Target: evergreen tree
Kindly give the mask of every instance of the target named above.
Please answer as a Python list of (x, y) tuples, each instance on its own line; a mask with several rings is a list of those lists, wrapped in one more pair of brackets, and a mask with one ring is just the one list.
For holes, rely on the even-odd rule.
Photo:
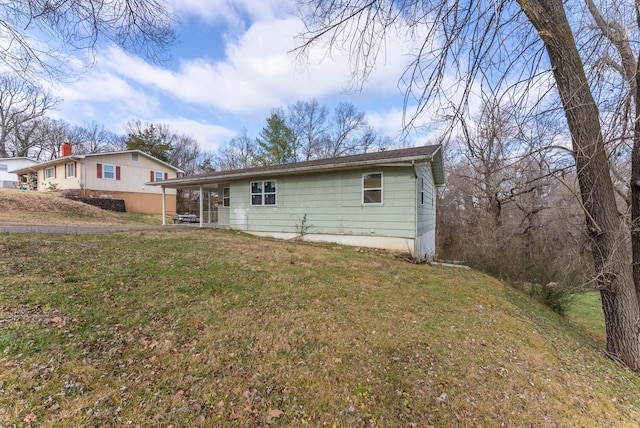
[(257, 140), (259, 152), (257, 158), (257, 162), (262, 165), (268, 165), (290, 163), (295, 162), (294, 151), (296, 141), (296, 137), (292, 129), (287, 126), (282, 116), (275, 111), (267, 120), (267, 126), (260, 132), (260, 136)]

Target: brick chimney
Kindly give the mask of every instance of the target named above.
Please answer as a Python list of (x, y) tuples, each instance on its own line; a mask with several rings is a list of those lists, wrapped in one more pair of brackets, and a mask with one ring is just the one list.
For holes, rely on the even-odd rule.
[(61, 146), (61, 156), (64, 157), (71, 156), (72, 154), (72, 147), (70, 143), (68, 142), (63, 142)]

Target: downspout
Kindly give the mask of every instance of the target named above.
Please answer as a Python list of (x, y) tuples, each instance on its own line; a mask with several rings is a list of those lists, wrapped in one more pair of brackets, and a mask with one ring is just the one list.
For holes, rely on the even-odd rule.
[(199, 219), (200, 223), (199, 227), (202, 228), (204, 219), (203, 218), (204, 207), (203, 194), (203, 186), (199, 186)]
[(418, 211), (419, 207), (418, 196), (418, 188), (419, 178), (415, 168), (415, 161), (412, 159), (411, 163), (414, 170), (414, 231), (413, 236), (414, 234), (414, 245), (412, 257), (418, 257)]

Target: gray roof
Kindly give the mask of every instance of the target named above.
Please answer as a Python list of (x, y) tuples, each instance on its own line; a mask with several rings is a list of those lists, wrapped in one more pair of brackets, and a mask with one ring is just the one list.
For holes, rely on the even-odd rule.
[(343, 169), (351, 169), (366, 166), (382, 166), (390, 164), (432, 162), (433, 169), (436, 185), (444, 185), (444, 172), (442, 162), (441, 145), (431, 145), (403, 149), (379, 151), (355, 155), (313, 160), (302, 162), (291, 163), (215, 172), (187, 176), (179, 178), (147, 183), (148, 184), (171, 188), (186, 188), (218, 183), (224, 181), (247, 178), (257, 178), (269, 176), (302, 174), (323, 171)]

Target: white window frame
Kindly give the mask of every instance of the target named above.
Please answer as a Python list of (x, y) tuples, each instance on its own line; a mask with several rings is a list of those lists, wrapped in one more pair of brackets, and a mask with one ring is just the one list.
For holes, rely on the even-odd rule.
[(223, 187), (222, 192), (222, 197), (223, 207), (229, 207), (230, 205), (230, 187), (226, 186), (228, 187)]
[[(250, 206), (277, 206), (277, 180), (265, 180), (263, 181), (254, 181), (250, 183)], [(266, 183), (273, 183), (273, 188), (276, 189), (272, 192), (265, 192)], [(253, 192), (253, 188), (255, 183), (260, 183), (260, 192)], [(273, 203), (266, 203), (267, 196), (273, 196)], [(260, 203), (254, 203), (254, 196), (260, 196)]]
[(49, 167), (45, 168), (44, 175), (46, 180), (54, 179), (56, 175), (55, 172), (55, 166), (51, 166), (53, 167)]
[[(66, 178), (75, 178), (76, 176), (76, 171), (75, 162), (70, 162), (65, 164), (66, 174)], [(70, 172), (70, 167), (71, 169), (71, 175)]]
[(165, 173), (162, 171), (154, 171), (154, 182), (160, 181), (164, 181)]
[[(112, 164), (103, 164), (102, 167), (102, 178), (108, 180), (116, 180), (116, 166)], [(113, 169), (112, 170), (111, 175), (112, 173), (112, 177), (108, 177), (107, 174), (107, 169), (109, 168)]]
[[(367, 172), (362, 174), (362, 205), (368, 205), (366, 206), (377, 205), (383, 205), (383, 172)], [(375, 175), (380, 175), (380, 187), (365, 187), (365, 178), (368, 176), (372, 176)], [(377, 191), (380, 190), (380, 202), (366, 202), (365, 192), (370, 191)]]

